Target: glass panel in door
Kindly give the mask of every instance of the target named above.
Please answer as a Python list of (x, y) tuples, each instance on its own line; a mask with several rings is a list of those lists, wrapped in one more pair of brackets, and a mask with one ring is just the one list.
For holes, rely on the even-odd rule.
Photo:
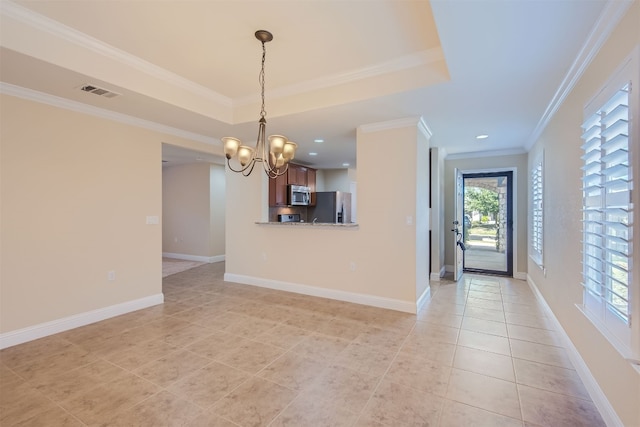
[(463, 223), (464, 241), (466, 249), (464, 253), (464, 270), (471, 272), (502, 274), (512, 276), (512, 219), (510, 202), (511, 196), (511, 172), (500, 172), (498, 173), (464, 174), (464, 219)]

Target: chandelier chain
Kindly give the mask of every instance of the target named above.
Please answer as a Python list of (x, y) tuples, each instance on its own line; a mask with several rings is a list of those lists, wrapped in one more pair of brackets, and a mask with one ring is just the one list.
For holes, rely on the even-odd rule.
[(262, 57), (261, 71), (259, 75), (259, 80), (261, 87), (261, 110), (260, 115), (262, 120), (266, 116), (265, 103), (265, 66), (266, 52), (265, 43), (263, 40), (262, 45), (263, 52)]

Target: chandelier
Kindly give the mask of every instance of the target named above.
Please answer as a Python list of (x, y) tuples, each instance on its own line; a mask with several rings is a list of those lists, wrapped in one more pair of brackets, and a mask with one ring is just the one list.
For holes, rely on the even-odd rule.
[[(241, 173), (245, 176), (249, 176), (253, 170), (257, 162), (261, 162), (265, 171), (269, 178), (275, 178), (283, 174), (287, 171), (289, 163), (294, 157), (298, 145), (281, 135), (272, 135), (268, 137), (268, 144), (265, 140), (266, 119), (265, 102), (265, 65), (266, 51), (265, 44), (273, 39), (273, 35), (269, 32), (264, 30), (255, 31), (255, 36), (262, 44), (262, 60), (259, 78), (261, 89), (261, 107), (257, 140), (255, 148), (244, 145), (239, 139), (232, 137), (223, 137), (224, 151), (229, 168), (234, 172)], [(239, 163), (241, 168), (234, 168), (231, 163), (232, 157)]]

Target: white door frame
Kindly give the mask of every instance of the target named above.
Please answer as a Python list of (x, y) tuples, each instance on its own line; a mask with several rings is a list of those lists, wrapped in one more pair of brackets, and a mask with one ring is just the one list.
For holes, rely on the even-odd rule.
[[(458, 173), (464, 174), (481, 173), (492, 173), (508, 171), (512, 171), (513, 187), (511, 202), (513, 226), (512, 228), (513, 254), (513, 277), (517, 279), (526, 279), (526, 273), (523, 278), (519, 272), (517, 259), (518, 261), (518, 213), (517, 209), (518, 205), (517, 201), (518, 195), (518, 188), (517, 167), (499, 167), (495, 168), (491, 168), (462, 170), (454, 169), (454, 217), (457, 217), (457, 208), (455, 194), (456, 190), (455, 185)], [(454, 249), (454, 274), (455, 276), (456, 263), (455, 265), (456, 259), (457, 245)]]
[(455, 167), (454, 173), (455, 173), (454, 183), (455, 187), (454, 210), (454, 221), (451, 223), (454, 242), (454, 281), (458, 281), (462, 278), (464, 263), (464, 252), (458, 244), (458, 239), (460, 231), (463, 226), (464, 216), (463, 206), (464, 202), (463, 182), (463, 172)]

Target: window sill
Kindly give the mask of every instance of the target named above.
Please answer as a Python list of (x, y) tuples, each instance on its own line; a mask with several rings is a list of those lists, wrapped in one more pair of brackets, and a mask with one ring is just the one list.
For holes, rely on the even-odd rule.
[(630, 347), (612, 335), (604, 325), (602, 321), (592, 314), (581, 304), (575, 304), (578, 309), (594, 326), (621, 356), (640, 374), (640, 355), (633, 353)]
[(534, 255), (530, 254), (529, 257), (543, 273), (546, 278), (546, 269), (544, 266), (543, 261), (541, 257), (537, 255)]

